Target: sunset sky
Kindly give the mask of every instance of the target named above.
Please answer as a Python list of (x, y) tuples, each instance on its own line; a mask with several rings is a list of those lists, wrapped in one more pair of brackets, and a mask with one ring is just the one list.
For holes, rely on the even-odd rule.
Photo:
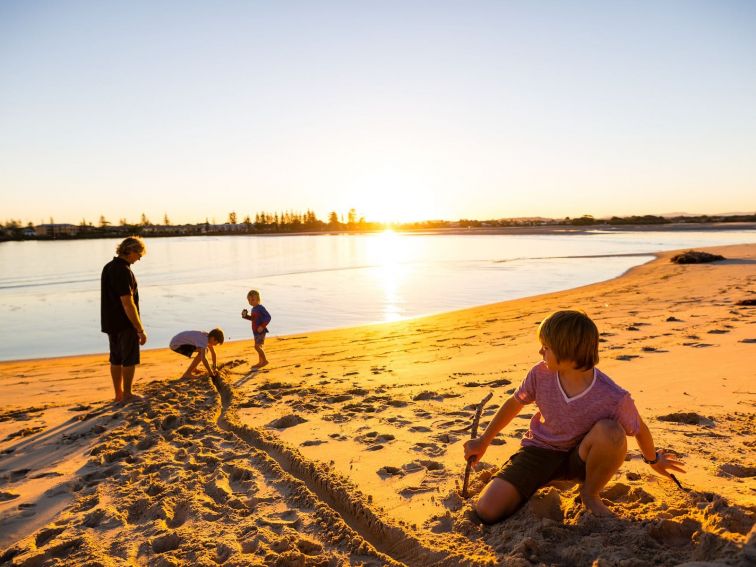
[(502, 1), (315, 1), (7, 1), (0, 2), (0, 221), (69, 222), (128, 219), (134, 223), (143, 212), (156, 223), (167, 213), (173, 222), (225, 221), (230, 213), (313, 209), (320, 217), (354, 208), (369, 220), (399, 220), (639, 214), (753, 212), (756, 204), (756, 3), (726, 1), (610, 2)]

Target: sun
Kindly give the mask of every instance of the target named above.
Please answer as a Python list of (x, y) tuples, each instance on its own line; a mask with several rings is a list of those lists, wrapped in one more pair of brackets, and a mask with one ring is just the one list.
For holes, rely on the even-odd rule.
[(404, 172), (392, 171), (377, 171), (361, 180), (359, 187), (352, 196), (357, 204), (356, 208), (367, 221), (389, 223), (398, 223), (433, 219), (435, 208), (432, 194), (423, 184), (422, 179)]

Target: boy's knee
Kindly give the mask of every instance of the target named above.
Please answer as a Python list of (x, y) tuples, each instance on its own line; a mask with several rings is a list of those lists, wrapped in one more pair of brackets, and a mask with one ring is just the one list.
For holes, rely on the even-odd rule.
[(626, 443), (626, 434), (623, 428), (617, 421), (610, 419), (604, 419), (599, 421), (594, 425), (593, 430), (595, 433), (603, 439), (613, 444)]
[(473, 508), (477, 516), (481, 521), (482, 523), (490, 525), (498, 522), (503, 518), (500, 510), (495, 510), (488, 504), (478, 499)]

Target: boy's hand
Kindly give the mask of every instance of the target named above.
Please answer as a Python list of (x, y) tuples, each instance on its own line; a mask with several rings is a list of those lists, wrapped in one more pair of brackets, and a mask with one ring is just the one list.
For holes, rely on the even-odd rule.
[(681, 468), (682, 462), (677, 460), (674, 455), (671, 455), (662, 450), (657, 451), (658, 459), (656, 463), (652, 465), (650, 465), (653, 470), (659, 474), (671, 479), (669, 471), (667, 470), (685, 473), (684, 469)]
[(485, 453), (487, 449), (488, 444), (483, 441), (482, 437), (477, 437), (479, 438), (467, 440), (463, 445), (465, 461), (469, 461), (472, 456), (473, 459), (471, 463), (473, 466), (477, 464)]
[(257, 333), (259, 334), (263, 332), (264, 331), (264, 327), (261, 326), (257, 328)]
[(246, 318), (248, 315), (248, 311), (247, 309), (243, 309), (241, 313), (242, 318)]

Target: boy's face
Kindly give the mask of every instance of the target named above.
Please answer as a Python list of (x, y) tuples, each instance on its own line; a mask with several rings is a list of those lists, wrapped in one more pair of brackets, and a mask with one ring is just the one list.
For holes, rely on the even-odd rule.
[(543, 358), (549, 370), (556, 372), (560, 370), (560, 366), (558, 361), (551, 348), (546, 345), (542, 343), (539, 353)]
[(255, 296), (248, 296), (247, 298), (250, 305), (254, 307), (255, 306), (259, 305), (260, 301), (259, 297)]
[(552, 349), (543, 343), (539, 351), (548, 369), (554, 372), (563, 372), (575, 369), (575, 364), (573, 361), (564, 359), (562, 360), (558, 360)]
[(218, 344), (217, 339), (216, 341), (215, 337), (209, 337), (208, 340), (208, 344), (211, 346), (217, 346)]

